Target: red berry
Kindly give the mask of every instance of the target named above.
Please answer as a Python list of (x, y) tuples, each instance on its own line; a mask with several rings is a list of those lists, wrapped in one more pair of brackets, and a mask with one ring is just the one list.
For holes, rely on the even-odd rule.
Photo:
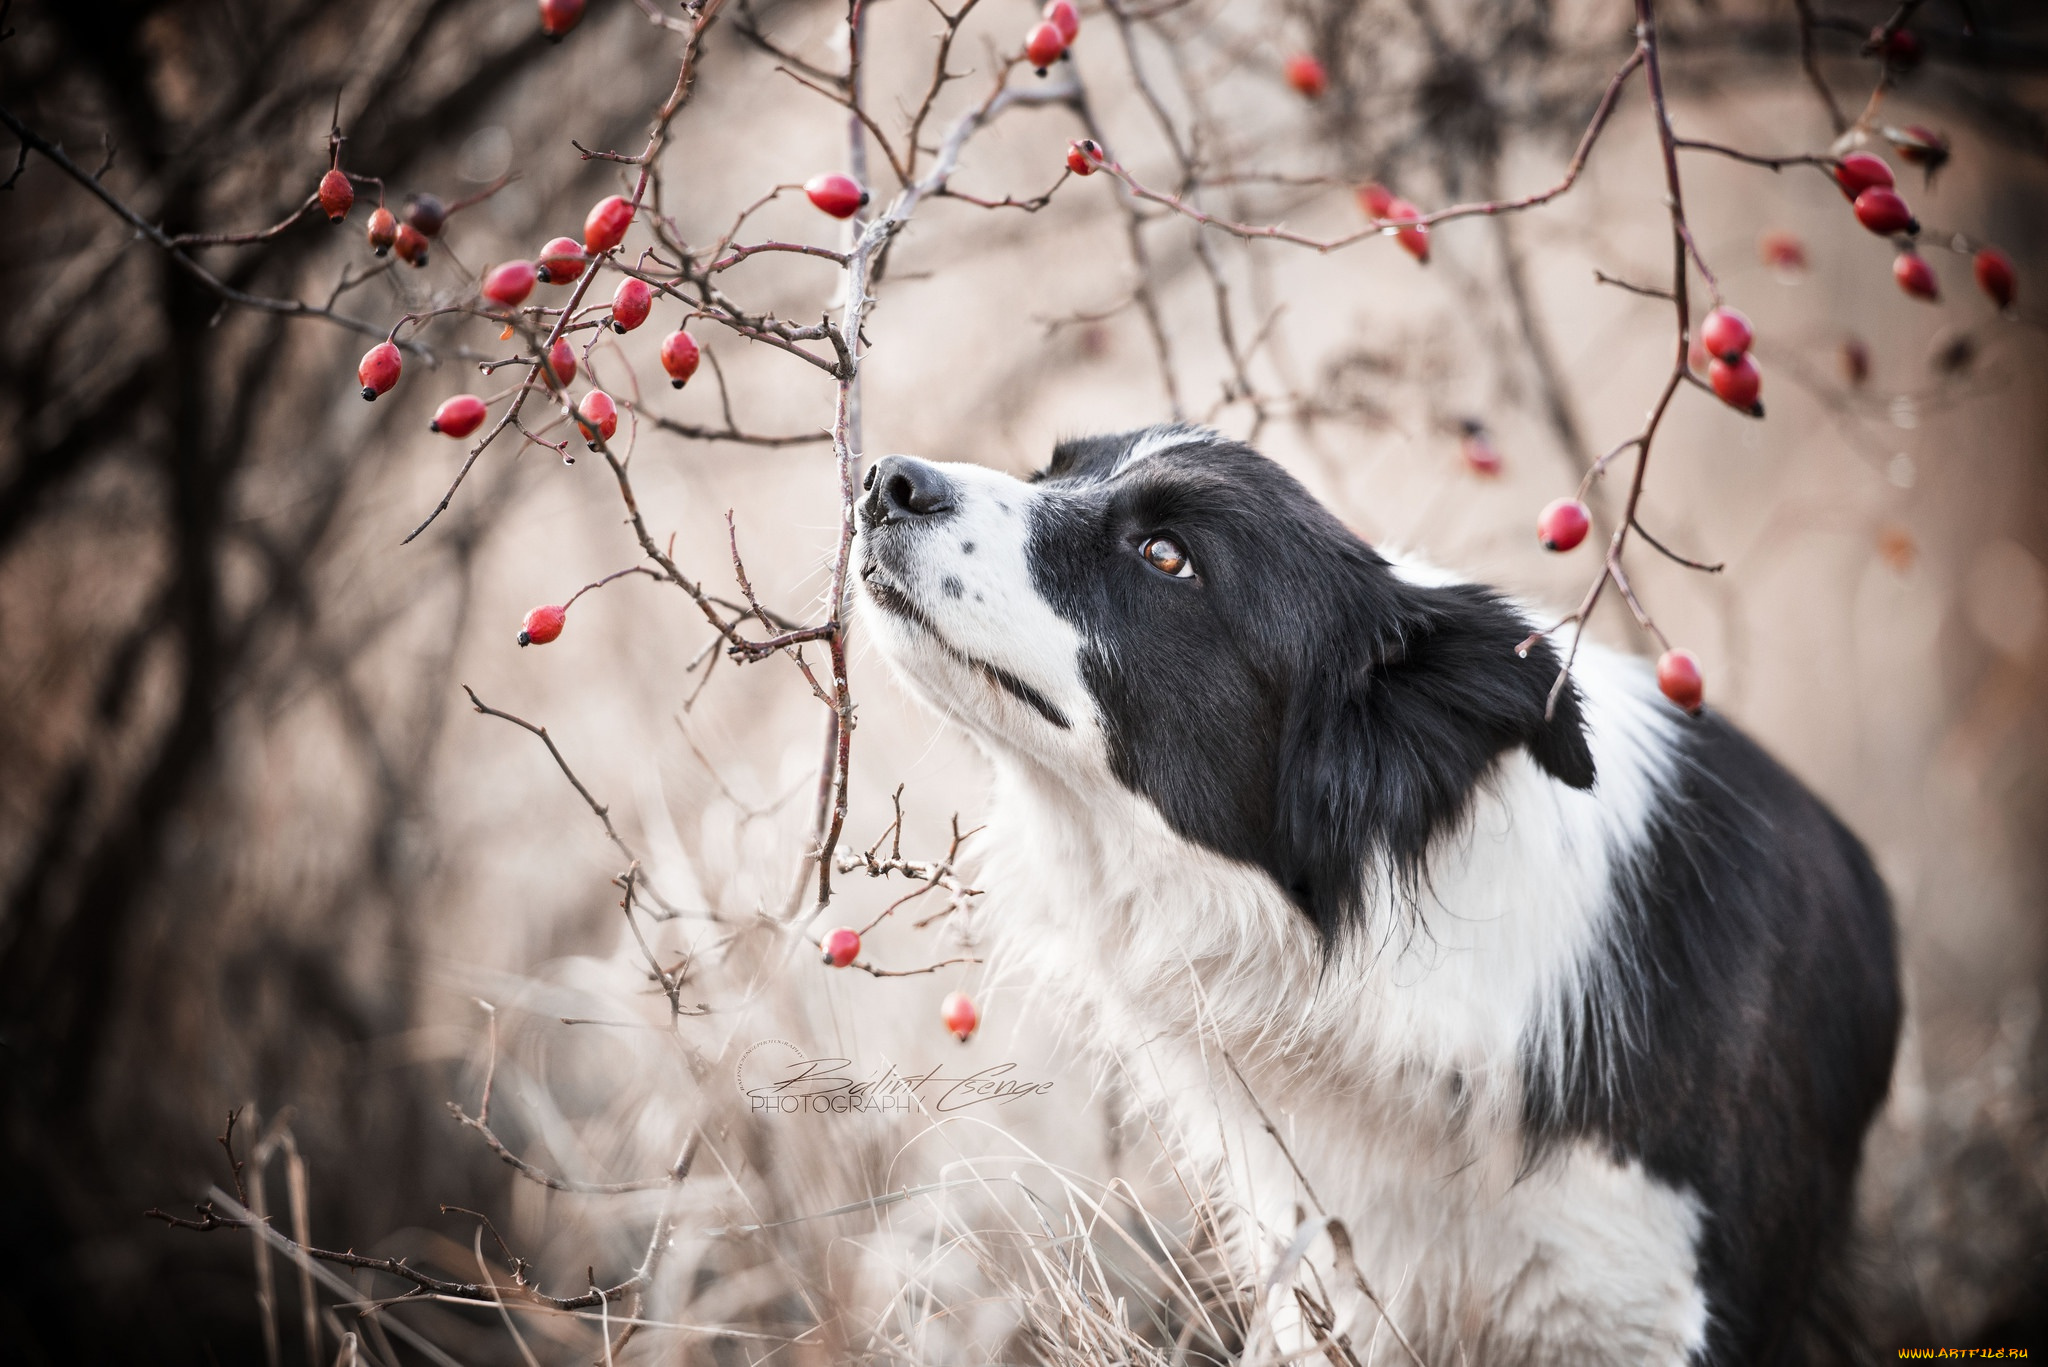
[(1890, 188), (1894, 185), (1893, 172), (1881, 158), (1866, 152), (1853, 152), (1841, 158), (1834, 172), (1834, 177), (1845, 195), (1853, 200), (1865, 190), (1873, 187)]
[(835, 968), (845, 968), (857, 958), (861, 947), (861, 938), (858, 932), (848, 927), (841, 927), (831, 931), (822, 941), (823, 962)]
[(430, 239), (438, 236), (444, 225), (448, 210), (442, 200), (429, 193), (420, 193), (413, 196), (408, 202), (405, 219), (424, 236)]
[[(1412, 224), (1395, 229), (1394, 236), (1398, 244), (1421, 264), (1427, 264), (1430, 252), (1427, 227)], [(1421, 211), (1405, 200), (1396, 198), (1390, 203), (1386, 217), (1392, 219), (1410, 219), (1422, 217)]]
[(1463, 424), (1464, 430), (1461, 442), (1461, 454), (1468, 467), (1476, 474), (1487, 477), (1497, 476), (1503, 468), (1503, 459), (1482, 425), (1475, 421), (1468, 420)]
[(618, 423), (617, 408), (610, 396), (603, 391), (594, 389), (585, 395), (577, 409), (578, 423), (591, 450), (599, 449), (599, 440), (608, 441), (616, 432)]
[(613, 195), (598, 202), (588, 213), (584, 227), (584, 249), (586, 254), (594, 257), (617, 246), (622, 242), (635, 213), (633, 203), (623, 196)]
[(444, 401), (437, 410), (429, 425), (431, 431), (456, 439), (462, 439), (477, 430), (487, 417), (487, 406), (482, 399), (473, 395), (461, 394)]
[(1539, 516), (1538, 527), (1539, 540), (1546, 549), (1555, 552), (1570, 551), (1583, 542), (1590, 528), (1590, 515), (1587, 506), (1576, 498), (1559, 498), (1546, 505)]
[(376, 345), (366, 352), (359, 364), (358, 375), (364, 399), (371, 402), (395, 386), (402, 372), (402, 358), (399, 349), (389, 340)]
[(377, 256), (387, 256), (395, 241), (399, 226), (396, 217), (385, 207), (380, 204), (370, 217), (367, 235), (369, 244)]
[(1064, 44), (1071, 45), (1077, 36), (1080, 25), (1080, 17), (1072, 0), (1049, 0), (1042, 10), (1042, 18), (1056, 27), (1059, 31)]
[(1287, 58), (1283, 65), (1283, 73), (1287, 84), (1304, 97), (1313, 100), (1320, 98), (1327, 88), (1327, 73), (1322, 63), (1309, 53), (1295, 53)]
[(574, 380), (578, 367), (575, 351), (566, 338), (558, 338), (549, 351), (547, 367), (560, 386), (566, 388)]
[(1924, 55), (1923, 45), (1918, 36), (1909, 29), (1899, 28), (1891, 33), (1884, 46), (1884, 55), (1889, 64), (1901, 71), (1911, 70), (1919, 64)]
[(1726, 307), (1717, 307), (1706, 316), (1701, 327), (1700, 338), (1711, 355), (1731, 362), (1748, 351), (1753, 341), (1753, 331), (1747, 317), (1738, 310)]
[(646, 282), (635, 277), (626, 277), (619, 286), (613, 299), (611, 322), (613, 329), (620, 334), (629, 332), (641, 325), (649, 315), (653, 296), (652, 289)]
[(335, 167), (324, 174), (319, 184), (318, 193), (319, 202), (332, 223), (339, 223), (345, 219), (354, 201), (354, 190), (346, 174)]
[(585, 11), (585, 0), (539, 0), (539, 12), (542, 29), (549, 38), (558, 40), (576, 26)]
[(1986, 246), (1975, 254), (1973, 264), (1975, 278), (1981, 290), (1995, 302), (2000, 309), (2009, 308), (2015, 300), (2017, 284), (2014, 266), (2010, 258), (1996, 247)]
[(665, 337), (660, 349), (660, 361), (672, 379), (673, 387), (680, 389), (687, 383), (699, 365), (700, 355), (698, 344), (684, 331), (679, 329)]
[(1761, 377), (1752, 357), (1745, 353), (1730, 362), (1715, 357), (1708, 366), (1709, 383), (1714, 393), (1730, 406), (1756, 417), (1763, 416), (1763, 408), (1759, 400)]
[(484, 297), (502, 306), (510, 308), (518, 306), (530, 295), (538, 278), (535, 264), (522, 260), (504, 263), (491, 269), (486, 275), (481, 290)]
[(517, 638), (519, 646), (550, 643), (559, 637), (564, 627), (566, 618), (566, 606), (544, 605), (532, 609), (525, 617), (523, 627)]
[(942, 1020), (947, 1029), (964, 1043), (974, 1034), (979, 1022), (979, 1011), (972, 999), (964, 992), (954, 991), (943, 1000), (941, 1007)]
[(1703, 677), (1697, 658), (1688, 650), (1679, 648), (1665, 651), (1657, 662), (1657, 679), (1660, 690), (1671, 702), (1690, 713), (1698, 713), (1703, 702)]
[(1889, 236), (1898, 233), (1918, 233), (1919, 225), (1904, 200), (1891, 189), (1880, 187), (1872, 187), (1861, 192), (1854, 201), (1854, 211), (1858, 220), (1872, 233)]
[(1092, 139), (1081, 139), (1071, 143), (1066, 158), (1066, 163), (1070, 171), (1079, 176), (1092, 175), (1104, 158), (1103, 149)]
[(1896, 281), (1904, 292), (1911, 296), (1931, 301), (1939, 301), (1939, 287), (1937, 278), (1925, 259), (1911, 250), (1900, 253), (1894, 261), (1893, 272)]
[(1030, 31), (1025, 41), (1025, 57), (1042, 77), (1052, 63), (1058, 60), (1065, 50), (1067, 41), (1058, 26), (1051, 22), (1041, 22)]
[(869, 195), (851, 178), (839, 173), (822, 173), (813, 177), (804, 184), (805, 192), (814, 206), (831, 216), (842, 219), (850, 217), (869, 201)]
[(410, 223), (400, 223), (397, 228), (394, 245), (397, 255), (403, 260), (417, 268), (423, 268), (428, 262), (428, 239)]
[(1370, 217), (1376, 220), (1388, 218), (1396, 199), (1387, 188), (1378, 182), (1372, 182), (1358, 187), (1356, 195), (1361, 206)]
[(568, 237), (559, 237), (549, 241), (542, 250), (536, 276), (541, 283), (563, 285), (571, 283), (581, 275), (586, 264), (581, 244)]
[(1781, 271), (1797, 271), (1805, 269), (1808, 263), (1803, 241), (1795, 234), (1784, 231), (1772, 231), (1762, 235), (1758, 242), (1759, 259), (1768, 266)]

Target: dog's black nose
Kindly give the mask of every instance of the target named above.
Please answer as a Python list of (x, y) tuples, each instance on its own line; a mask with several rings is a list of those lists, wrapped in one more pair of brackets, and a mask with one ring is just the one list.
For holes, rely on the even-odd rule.
[(888, 456), (873, 467), (865, 483), (868, 491), (864, 509), (869, 525), (931, 517), (954, 508), (954, 490), (942, 472), (930, 463), (908, 456)]

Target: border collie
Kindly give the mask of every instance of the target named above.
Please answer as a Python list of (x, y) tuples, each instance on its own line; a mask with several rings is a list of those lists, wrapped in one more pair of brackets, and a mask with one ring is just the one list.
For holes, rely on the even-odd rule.
[[(1641, 662), (1588, 645), (1547, 715), (1560, 657), (1523, 610), (1491, 590), (1388, 559), (1360, 540), (1275, 463), (1212, 430), (1174, 426), (1064, 442), (1028, 483), (979, 467), (889, 456), (867, 473), (856, 551), (867, 629), (910, 689), (976, 736), (996, 769), (993, 931), (1120, 1059), (1227, 1193), (1233, 1243), (1307, 1350), (1347, 1332), (1353, 1352), (1386, 1360), (1394, 1330), (1429, 1364), (1772, 1364), (1848, 1346), (1838, 1302), (1863, 1134), (1887, 1091), (1901, 1008), (1887, 894), (1858, 840), (1802, 785), (1715, 712), (1689, 717), (1663, 700)], [(1336, 1324), (1307, 1323), (1286, 1284), (1302, 1275), (1349, 1299)], [(1318, 1230), (1340, 1218), (1356, 1251), (1357, 1278)]]

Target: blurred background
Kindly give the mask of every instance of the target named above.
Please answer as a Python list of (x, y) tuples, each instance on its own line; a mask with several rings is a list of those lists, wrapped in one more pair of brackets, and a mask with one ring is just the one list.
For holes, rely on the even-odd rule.
[[(399, 1283), (358, 1273), (314, 1287), (242, 1232), (191, 1233), (142, 1218), (234, 1186), (215, 1137), (232, 1109), (252, 1200), (318, 1246), (392, 1256), (471, 1282), (501, 1236), (557, 1296), (652, 1268), (618, 1361), (1132, 1361), (1231, 1338), (1199, 1310), (1199, 1197), (1022, 983), (970, 962), (899, 980), (828, 969), (782, 921), (810, 834), (825, 713), (786, 658), (736, 668), (683, 594), (634, 575), (579, 600), (558, 643), (520, 650), (522, 614), (641, 559), (605, 464), (495, 443), (432, 529), (400, 546), (452, 480), (466, 446), (427, 432), (433, 407), (517, 347), (473, 317), (432, 323), (396, 392), (364, 405), (352, 369), (367, 340), (332, 324), (229, 305), (44, 156), (27, 154), (0, 208), (0, 1139), (11, 1180), (0, 1214), (0, 1340), (10, 1361), (329, 1362), (346, 1349), (374, 1361), (604, 1361), (597, 1324), (430, 1302), (361, 1313)], [(1661, 626), (1703, 659), (1709, 695), (1817, 789), (1869, 843), (1898, 903), (1910, 1014), (1890, 1106), (1869, 1142), (1864, 1265), (1876, 1344), (2048, 1346), (2048, 1058), (2040, 1023), (2048, 860), (2048, 338), (2048, 16), (2020, 0), (1908, 5), (1916, 51), (1862, 52), (1890, 3), (1670, 3), (1659, 7), (1678, 131), (1761, 154), (1825, 152), (1858, 116), (1921, 218), (1943, 301), (1912, 300), (1823, 174), (1685, 154), (1688, 220), (1726, 298), (1756, 322), (1765, 422), (1683, 388), (1654, 450), (1643, 520), (1667, 546), (1727, 568), (1705, 576), (1633, 547), (1630, 570)], [(1257, 439), (1360, 532), (1566, 611), (1596, 572), (1595, 550), (1546, 556), (1530, 533), (1536, 511), (1639, 425), (1674, 356), (1671, 308), (1594, 278), (1669, 287), (1670, 235), (1650, 108), (1636, 80), (1573, 191), (1540, 211), (1439, 225), (1426, 267), (1383, 238), (1328, 254), (1231, 238), (1130, 200), (1110, 177), (1070, 178), (1035, 212), (931, 199), (889, 253), (863, 367), (864, 448), (1032, 470), (1060, 436), (1186, 417)], [(371, 269), (365, 189), (343, 228), (314, 215), (255, 245), (191, 249), (228, 286), (373, 321), (471, 297), (480, 270), (577, 227), (628, 170), (571, 146), (635, 152), (675, 79), (692, 10), (601, 0), (556, 44), (527, 4), (470, 0), (114, 2), (0, 10), (0, 106), (168, 232), (249, 230), (282, 220), (320, 178), (338, 106), (348, 168), (455, 203), (512, 180), (451, 217), (425, 268)], [(1351, 187), (1374, 178), (1426, 209), (1552, 185), (1632, 37), (1616, 0), (1118, 1), (1083, 4), (1064, 103), (1010, 111), (966, 144), (953, 189), (1027, 201), (1058, 179), (1069, 140), (1093, 132), (1142, 180), (1228, 217), (1333, 237), (1364, 225)], [(682, 310), (661, 301), (645, 328), (597, 343), (584, 378), (618, 397), (640, 506), (685, 571), (732, 595), (726, 513), (764, 603), (818, 621), (838, 517), (828, 376), (706, 323), (691, 327), (714, 360), (679, 394), (654, 357)], [(845, 69), (844, 3), (758, 0), (719, 12), (660, 169), (675, 234), (706, 245), (771, 188), (849, 164), (846, 111), (785, 73)], [(853, 630), (858, 711), (847, 844), (881, 838), (901, 788), (903, 857), (932, 861), (983, 818), (983, 760), (894, 686)], [(845, 1059), (851, 1075), (1013, 1067), (1034, 1094), (952, 1113), (752, 1114), (747, 1069), (795, 1055)], [(894, 143), (924, 96), (944, 20), (919, 0), (868, 5), (864, 99)], [(869, 958), (892, 969), (978, 958), (977, 917), (1001, 912), (993, 889), (918, 898), (869, 935)], [(1037, 13), (1025, 0), (982, 0), (962, 24), (925, 141), (984, 98)], [(720, 277), (743, 306), (806, 324), (838, 301), (830, 262), (773, 254)], [(679, 917), (627, 927), (617, 850), (536, 737), (470, 708), (460, 688), (546, 728)], [(842, 244), (841, 227), (787, 192), (753, 216), (745, 238)], [(642, 1183), (627, 1193), (551, 1189), (516, 1173), (446, 1107), (476, 1116), (488, 1085), (495, 1137), (564, 1184)], [(828, 919), (860, 927), (920, 884), (853, 873)], [(2002, 315), (1971, 281), (1969, 251), (1988, 241), (2017, 262), (2019, 305)], [(1920, 124), (1952, 145), (1937, 175), (1907, 165), (1881, 131)], [(985, 1023), (963, 1048), (937, 1022), (941, 995), (974, 992)], [(1328, 87), (1309, 99), (1283, 73), (1296, 52), (1319, 58)], [(1610, 595), (1593, 635), (1648, 649)], [(777, 445), (707, 439), (729, 421)], [(1612, 479), (1591, 500), (1611, 520), (1625, 485)], [(878, 202), (897, 188), (870, 144)]]

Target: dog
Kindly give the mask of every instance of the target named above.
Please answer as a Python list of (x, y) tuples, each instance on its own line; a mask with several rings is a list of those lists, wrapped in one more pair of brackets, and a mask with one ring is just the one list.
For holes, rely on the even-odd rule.
[(1349, 1298), (1338, 1323), (1312, 1322), (1282, 1287), (1284, 1332), (1305, 1349), (1399, 1339), (1429, 1364), (1768, 1364), (1850, 1349), (1842, 1297), (1862, 1137), (1887, 1092), (1901, 1013), (1894, 928), (1886, 891), (1858, 840), (1804, 787), (1712, 708), (1690, 716), (1663, 699), (1641, 661), (1587, 643), (1553, 695), (1563, 661), (1529, 614), (1496, 591), (1376, 553), (1272, 460), (1211, 430), (1171, 425), (1063, 442), (1028, 482), (980, 467), (889, 456), (867, 471), (855, 532), (862, 624), (909, 691), (975, 736), (994, 764), (991, 932), (1178, 1122), (1179, 1143), (1218, 1177), (1250, 1284), (1301, 1274)]

